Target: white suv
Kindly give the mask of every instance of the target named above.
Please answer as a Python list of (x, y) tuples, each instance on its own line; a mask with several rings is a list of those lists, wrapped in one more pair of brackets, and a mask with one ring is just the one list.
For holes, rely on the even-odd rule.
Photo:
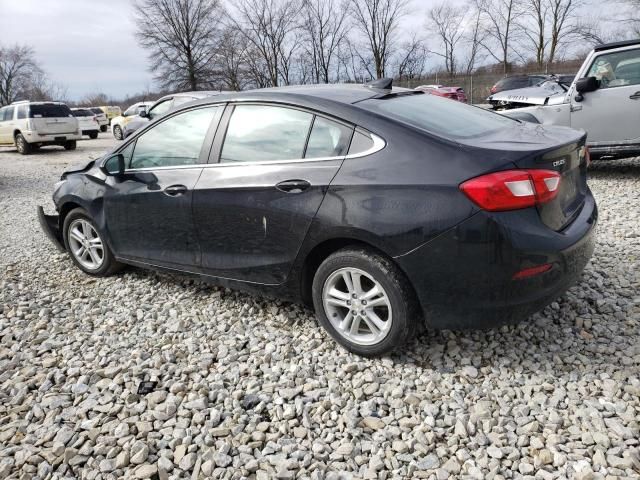
[(59, 102), (38, 102), (22, 101), (12, 103), (11, 105), (0, 108), (0, 145), (15, 145), (19, 153), (25, 155), (42, 146), (55, 145), (63, 146), (67, 150), (74, 150), (76, 146), (76, 140), (82, 139), (78, 122), (67, 105)]

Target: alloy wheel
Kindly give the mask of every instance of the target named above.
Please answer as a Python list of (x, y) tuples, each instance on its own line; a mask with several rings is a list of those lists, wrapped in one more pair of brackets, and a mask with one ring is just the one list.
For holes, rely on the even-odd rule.
[(68, 238), (69, 248), (76, 261), (89, 270), (97, 270), (103, 265), (105, 252), (102, 240), (91, 223), (84, 219), (76, 219), (70, 224), (68, 232)]
[(341, 268), (332, 273), (325, 281), (322, 294), (323, 305), (327, 317), (337, 332), (349, 341), (361, 345), (373, 345), (382, 341), (390, 331), (392, 323), (392, 309), (390, 300), (381, 284), (365, 271), (355, 268)]

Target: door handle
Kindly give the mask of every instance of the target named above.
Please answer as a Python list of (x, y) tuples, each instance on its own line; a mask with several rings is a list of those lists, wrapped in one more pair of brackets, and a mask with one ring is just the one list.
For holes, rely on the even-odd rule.
[(180, 196), (187, 192), (187, 187), (183, 185), (173, 185), (169, 186), (164, 189), (164, 193), (169, 196), (174, 197)]
[(288, 193), (300, 193), (309, 188), (312, 185), (306, 180), (295, 179), (280, 182), (276, 185), (276, 189), (283, 192)]
[(637, 92), (629, 97), (629, 98), (633, 100), (636, 100), (640, 99), (640, 91)]

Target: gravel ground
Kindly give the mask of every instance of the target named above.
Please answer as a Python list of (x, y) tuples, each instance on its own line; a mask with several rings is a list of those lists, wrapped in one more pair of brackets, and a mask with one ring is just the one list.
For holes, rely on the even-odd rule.
[[(59, 255), (39, 229), (34, 208), (40, 203), (51, 209), (50, 193), (63, 168), (109, 148), (114, 143), (104, 133), (99, 140), (80, 142), (77, 152), (49, 149), (25, 158), (10, 149), (0, 149), (0, 478), (299, 478), (478, 478), (566, 478), (587, 479), (640, 478), (640, 217), (640, 159), (595, 164), (590, 181), (601, 211), (597, 250), (580, 283), (548, 308), (518, 326), (483, 332), (426, 332), (399, 354), (376, 360), (361, 359), (340, 349), (316, 324), (312, 313), (296, 305), (275, 302), (210, 286), (197, 281), (131, 268), (109, 279), (93, 279), (81, 273), (65, 255)], [(140, 381), (158, 381), (153, 393), (137, 394)]]

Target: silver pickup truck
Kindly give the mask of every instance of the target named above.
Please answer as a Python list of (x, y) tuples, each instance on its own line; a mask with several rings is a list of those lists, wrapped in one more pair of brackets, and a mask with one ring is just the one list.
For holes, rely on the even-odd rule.
[(588, 144), (592, 158), (620, 158), (640, 155), (640, 39), (596, 46), (588, 56), (570, 85), (546, 82), (536, 87), (505, 91), (489, 96), (488, 101), (502, 114), (518, 119), (542, 124), (561, 125), (583, 130), (588, 133)]

